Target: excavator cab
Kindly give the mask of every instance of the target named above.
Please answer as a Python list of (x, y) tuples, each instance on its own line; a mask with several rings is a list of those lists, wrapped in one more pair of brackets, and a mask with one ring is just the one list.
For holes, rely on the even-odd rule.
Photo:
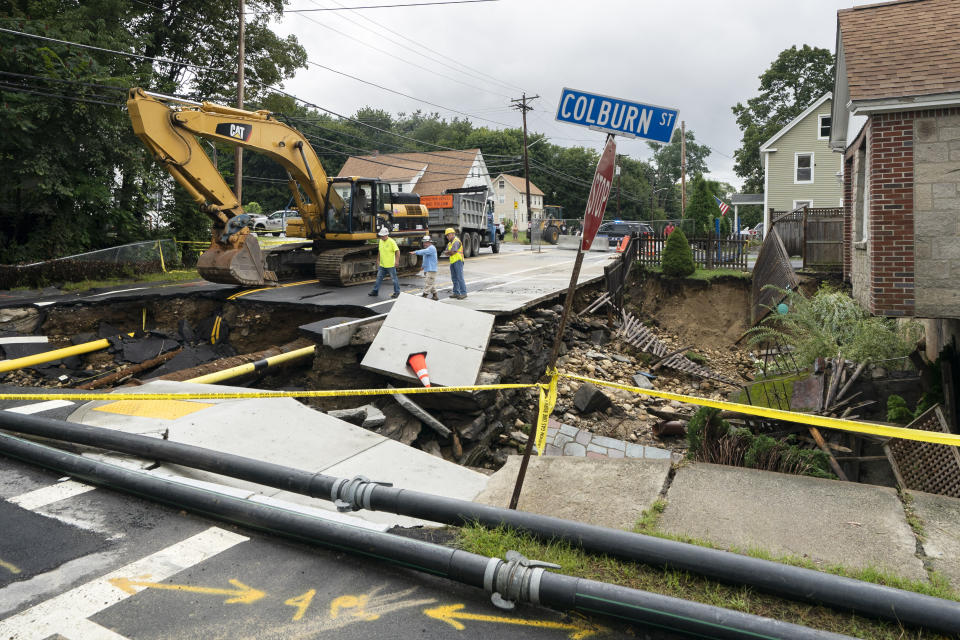
[[(377, 234), (379, 218), (381, 224), (388, 220), (391, 213), (389, 184), (381, 183), (377, 180), (348, 177), (348, 178), (330, 178), (330, 192), (336, 194), (339, 198), (330, 197), (327, 208), (326, 232), (328, 238), (341, 239), (343, 235), (355, 236), (355, 239), (366, 239), (368, 234)], [(384, 196), (384, 187), (386, 187), (386, 200)], [(338, 201), (339, 206), (332, 204)]]

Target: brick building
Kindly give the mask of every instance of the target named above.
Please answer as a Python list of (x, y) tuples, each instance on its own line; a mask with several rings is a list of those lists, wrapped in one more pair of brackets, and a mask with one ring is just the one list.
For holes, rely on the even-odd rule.
[(960, 3), (956, 0), (903, 0), (896, 2), (860, 6), (838, 12), (837, 57), (830, 145), (843, 155), (843, 200), (846, 211), (844, 235), (844, 278), (852, 284), (854, 297), (870, 312), (879, 316), (927, 318), (928, 353), (935, 355), (950, 337), (960, 335)]

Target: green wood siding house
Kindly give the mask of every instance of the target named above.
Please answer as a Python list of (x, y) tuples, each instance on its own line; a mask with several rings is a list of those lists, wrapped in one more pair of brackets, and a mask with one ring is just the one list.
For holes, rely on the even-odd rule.
[(764, 228), (769, 229), (771, 208), (780, 211), (789, 211), (806, 203), (812, 207), (842, 207), (842, 183), (838, 175), (842, 169), (841, 157), (833, 152), (829, 144), (832, 106), (831, 93), (827, 93), (812, 104), (760, 147), (765, 172), (764, 207)]

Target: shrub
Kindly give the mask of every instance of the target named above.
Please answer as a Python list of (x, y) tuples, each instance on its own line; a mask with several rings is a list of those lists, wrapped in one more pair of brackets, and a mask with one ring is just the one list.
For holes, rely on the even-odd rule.
[(691, 275), (697, 270), (690, 247), (686, 237), (680, 229), (675, 229), (668, 237), (662, 258), (662, 267), (664, 275), (671, 277), (685, 277)]
[(244, 205), (243, 208), (245, 213), (253, 215), (263, 213), (262, 207), (259, 203), (255, 201), (251, 201)]
[(913, 412), (910, 411), (905, 400), (899, 395), (893, 394), (888, 397), (887, 402), (887, 421), (900, 424), (905, 424), (909, 422), (913, 419)]
[(900, 359), (910, 354), (923, 334), (922, 325), (915, 321), (898, 322), (892, 319), (870, 316), (848, 294), (824, 284), (811, 299), (797, 292), (771, 287), (782, 294), (788, 309), (787, 314), (770, 313), (760, 326), (750, 330), (750, 343), (757, 346), (764, 343), (787, 344), (794, 346), (793, 355), (800, 367), (810, 366), (819, 357), (836, 357), (839, 350), (845, 358), (858, 362)]
[(830, 471), (828, 458), (822, 451), (802, 448), (795, 444), (791, 437), (781, 440), (762, 434), (753, 434), (749, 429), (743, 428), (732, 429), (728, 423), (718, 418), (719, 409), (701, 408), (689, 421), (687, 429), (689, 447), (687, 457), (698, 461), (827, 478), (835, 477)]

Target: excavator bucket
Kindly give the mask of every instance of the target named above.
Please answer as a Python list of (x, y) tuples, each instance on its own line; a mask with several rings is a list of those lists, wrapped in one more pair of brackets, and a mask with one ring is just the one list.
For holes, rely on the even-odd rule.
[(276, 273), (268, 270), (256, 236), (252, 234), (244, 234), (235, 244), (236, 248), (214, 241), (198, 260), (197, 269), (200, 276), (209, 281), (244, 286), (275, 286), (277, 282)]

